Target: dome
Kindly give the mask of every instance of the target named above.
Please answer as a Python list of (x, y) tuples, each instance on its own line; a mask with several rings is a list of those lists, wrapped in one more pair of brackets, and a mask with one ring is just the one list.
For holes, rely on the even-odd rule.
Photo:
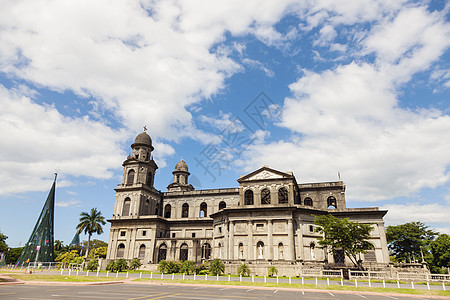
[(143, 132), (136, 136), (133, 146), (132, 144), (132, 148), (139, 145), (142, 146), (147, 146), (151, 148), (153, 148), (152, 146), (152, 142), (151, 137), (145, 132)]
[(186, 163), (182, 158), (181, 161), (177, 163), (175, 167), (175, 171), (183, 171), (188, 172), (188, 167)]

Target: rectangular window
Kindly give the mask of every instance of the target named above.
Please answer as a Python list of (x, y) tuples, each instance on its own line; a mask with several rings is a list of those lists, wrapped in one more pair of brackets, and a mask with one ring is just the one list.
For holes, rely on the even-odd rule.
[(315, 226), (311, 225), (309, 227), (310, 232), (314, 232), (314, 227)]
[(222, 233), (222, 229), (220, 225), (218, 228), (219, 233), (221, 234)]
[(196, 237), (196, 233), (192, 233), (192, 238), (195, 238)]
[(122, 237), (126, 236), (126, 231), (121, 231), (120, 234), (121, 238)]
[(263, 231), (264, 229), (264, 224), (256, 224), (256, 230), (259, 231)]
[(147, 231), (146, 233), (145, 229), (143, 232), (142, 230), (142, 236), (146, 236)]
[(175, 238), (176, 236), (176, 234), (174, 233), (172, 233), (172, 238)]

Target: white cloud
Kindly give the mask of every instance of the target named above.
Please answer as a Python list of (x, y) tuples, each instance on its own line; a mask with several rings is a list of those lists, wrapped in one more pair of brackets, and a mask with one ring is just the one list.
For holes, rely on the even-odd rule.
[(53, 106), (42, 106), (35, 103), (22, 91), (10, 91), (0, 85), (0, 138), (2, 145), (0, 149), (0, 179), (3, 183), (0, 188), (0, 194), (7, 194), (28, 191), (42, 191), (48, 190), (55, 170), (59, 170), (61, 179), (57, 185), (62, 186), (70, 185), (65, 179), (66, 175), (87, 176), (95, 178), (109, 178), (112, 174), (112, 169), (119, 167), (124, 155), (120, 150), (120, 144), (124, 137), (124, 132), (120, 130), (115, 131), (100, 123), (93, 121), (86, 117), (79, 119), (62, 116)]
[(448, 223), (448, 211), (450, 211), (450, 207), (441, 205), (436, 203), (427, 204), (415, 203), (410, 203), (408, 204), (390, 204), (382, 206), (381, 209), (388, 210), (388, 214), (385, 217), (385, 222), (389, 225), (396, 225), (405, 223), (410, 222), (420, 221), (427, 224), (443, 224)]
[[(221, 131), (227, 130), (227, 132), (234, 133), (239, 133), (244, 131), (245, 127), (240, 120), (228, 113), (224, 113), (220, 111), (219, 113), (220, 117), (221, 118), (215, 118), (203, 115), (202, 114), (199, 118), (200, 121), (208, 124), (211, 125), (217, 129)], [(212, 142), (220, 142), (220, 138), (219, 140), (215, 140)], [(234, 119), (229, 119), (232, 118)]]
[[(449, 46), (450, 36), (449, 25), (440, 14), (427, 12), (425, 8), (407, 8), (386, 17), (387, 21), (373, 29), (360, 43), (367, 46), (359, 54), (362, 58), (370, 52), (376, 55), (375, 63), (365, 62), (342, 65), (320, 73), (304, 70), (302, 77), (290, 85), (293, 96), (285, 100), (280, 125), (292, 131), (291, 138), (266, 144), (256, 144), (249, 148), (247, 159), (243, 162), (249, 170), (266, 163), (281, 170), (294, 170), (299, 181), (336, 180), (336, 171), (340, 171), (348, 185), (348, 198), (369, 201), (386, 199), (413, 194), (426, 187), (433, 188), (449, 182), (450, 178), (447, 168), (450, 164), (450, 117), (441, 111), (430, 109), (414, 110), (399, 108), (398, 97), (405, 82), (418, 72), (429, 69)], [(406, 33), (402, 36), (402, 31), (408, 31), (407, 22), (414, 19), (413, 34)], [(335, 15), (329, 23), (345, 21)], [(395, 43), (398, 36), (400, 46), (390, 46)]]
[(67, 201), (56, 201), (55, 206), (60, 207), (80, 207), (81, 205), (81, 201), (77, 200), (71, 200)]
[(255, 69), (259, 69), (263, 71), (268, 77), (272, 77), (275, 75), (273, 71), (264, 66), (264, 64), (259, 61), (247, 58), (246, 58), (242, 60), (243, 64)]

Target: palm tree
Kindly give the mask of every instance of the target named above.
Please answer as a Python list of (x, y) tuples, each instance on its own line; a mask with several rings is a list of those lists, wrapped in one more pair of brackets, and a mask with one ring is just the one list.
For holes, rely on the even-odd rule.
[(80, 222), (77, 226), (77, 232), (78, 234), (84, 231), (85, 234), (88, 233), (88, 240), (86, 252), (85, 257), (86, 258), (88, 257), (90, 242), (91, 237), (93, 233), (102, 234), (103, 230), (101, 225), (105, 225), (106, 223), (102, 215), (100, 210), (98, 212), (96, 208), (92, 208), (90, 214), (86, 212), (82, 212), (80, 215)]

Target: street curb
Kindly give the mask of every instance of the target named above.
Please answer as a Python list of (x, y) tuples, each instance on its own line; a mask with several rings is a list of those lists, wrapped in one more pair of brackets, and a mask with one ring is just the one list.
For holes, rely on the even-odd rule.
[(162, 282), (155, 281), (153, 282), (139, 282), (131, 281), (126, 283), (132, 284), (155, 285), (166, 285), (187, 286), (191, 286), (218, 287), (226, 287), (242, 289), (271, 290), (296, 291), (323, 293), (348, 294), (374, 295), (388, 296), (399, 297), (421, 298), (446, 299), (450, 299), (450, 297), (445, 296), (431, 295), (404, 294), (396, 293), (384, 293), (361, 291), (353, 291), (331, 290), (309, 289), (302, 289), (278, 287), (264, 287), (246, 286), (224, 285), (201, 284), (193, 283), (193, 284)]
[(110, 281), (88, 282), (75, 282), (53, 281), (25, 281), (18, 279), (12, 278), (8, 276), (0, 274), (0, 278), (7, 280), (9, 281), (4, 282), (0, 282), (0, 285), (15, 285), (19, 284), (34, 285), (74, 285), (78, 286), (89, 285), (96, 285), (115, 284), (119, 284), (124, 283), (129, 281), (129, 279), (122, 280), (118, 281)]

